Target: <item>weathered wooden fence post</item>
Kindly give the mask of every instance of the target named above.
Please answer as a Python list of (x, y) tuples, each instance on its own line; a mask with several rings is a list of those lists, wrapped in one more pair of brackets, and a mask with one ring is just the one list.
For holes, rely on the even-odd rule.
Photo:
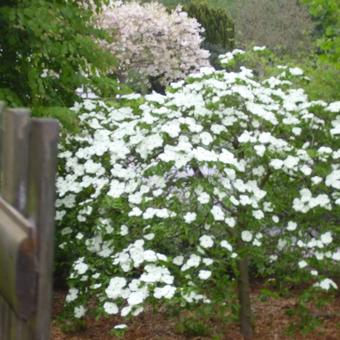
[(17, 340), (48, 339), (50, 326), (52, 291), (52, 278), (54, 231), (54, 189), (57, 155), (58, 125), (56, 121), (48, 119), (31, 119), (29, 111), (22, 109), (5, 109), (4, 104), (0, 103), (0, 340)]
[(37, 309), (36, 314), (35, 331), (35, 335), (34, 339), (44, 340), (49, 338), (49, 334), (51, 318), (52, 296), (52, 278), (54, 247), (54, 219), (55, 213), (54, 209), (55, 197), (55, 175), (57, 164), (57, 147), (58, 125), (55, 121), (40, 119), (32, 119), (29, 158), (28, 215), (30, 220), (36, 228), (36, 234), (38, 265)]

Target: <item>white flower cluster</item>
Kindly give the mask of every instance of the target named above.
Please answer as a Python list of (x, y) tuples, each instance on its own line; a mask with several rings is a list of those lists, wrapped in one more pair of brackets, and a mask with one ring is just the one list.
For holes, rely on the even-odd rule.
[(196, 19), (189, 17), (179, 6), (170, 13), (162, 4), (155, 2), (141, 4), (133, 1), (114, 6), (103, 11), (98, 19), (98, 25), (107, 30), (113, 35), (113, 42), (105, 43), (105, 47), (114, 54), (119, 61), (121, 75), (130, 80), (131, 74), (136, 73), (141, 77), (145, 84), (149, 84), (149, 77), (158, 78), (163, 86), (175, 80), (181, 79), (192, 71), (197, 71), (201, 67), (209, 65), (209, 52), (199, 47), (203, 39), (200, 34), (204, 31)]
[[(94, 291), (107, 314), (135, 315), (141, 312), (146, 299), (170, 299), (177, 295), (186, 302), (209, 301), (209, 291), (204, 291), (206, 279), (221, 277), (214, 272), (238, 260), (245, 251), (254, 251), (254, 259), (275, 266), (280, 253), (280, 258), (291, 251), (300, 254), (296, 261), (297, 268), (305, 271), (312, 256), (315, 261), (339, 261), (339, 252), (335, 245), (335, 221), (340, 205), (338, 160), (340, 156), (336, 136), (339, 105), (310, 102), (303, 90), (288, 88), (282, 75), (259, 82), (250, 70), (243, 68), (237, 73), (204, 68), (184, 81), (174, 83), (165, 96), (154, 93), (143, 98), (137, 95), (129, 95), (111, 106), (102, 101), (86, 99), (72, 108), (80, 113), (81, 134), (66, 137), (60, 153), (61, 171), (58, 178), (57, 220), (60, 225), (60, 251), (76, 254), (78, 259), (73, 263), (70, 278), (73, 286), (66, 299), (77, 317), (83, 317), (87, 307), (77, 305), (80, 296), (90, 288)], [(335, 287), (330, 281), (320, 281), (316, 265), (312, 275), (319, 278), (320, 288)], [(290, 73), (300, 76), (300, 70), (290, 68)]]

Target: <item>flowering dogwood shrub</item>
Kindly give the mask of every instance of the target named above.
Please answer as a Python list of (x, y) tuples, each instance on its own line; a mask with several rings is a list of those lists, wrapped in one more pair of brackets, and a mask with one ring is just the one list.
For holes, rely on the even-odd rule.
[[(240, 296), (242, 333), (251, 333), (248, 264), (254, 264), (264, 273), (272, 268), (285, 268), (291, 277), (297, 277), (310, 283), (314, 291), (338, 288), (336, 283), (323, 272), (324, 265), (331, 266), (340, 260), (340, 254), (335, 242), (340, 200), (340, 168), (339, 164), (340, 102), (328, 104), (322, 101), (309, 101), (303, 89), (293, 89), (289, 79), (303, 74), (301, 69), (281, 67), (280, 75), (262, 81), (256, 80), (251, 70), (242, 67), (239, 73), (203, 68), (183, 81), (172, 84), (165, 96), (154, 93), (143, 97), (138, 94), (124, 95), (114, 107), (99, 100), (86, 100), (73, 108), (79, 112), (82, 123), (80, 135), (66, 137), (60, 156), (62, 170), (58, 179), (57, 217), (60, 232), (59, 249), (73, 258), (69, 279), (70, 289), (65, 301), (77, 319), (85, 315), (90, 296), (96, 297), (98, 314), (138, 315), (146, 301), (171, 300), (182, 303), (214, 303), (217, 292), (227, 298), (236, 278)], [(229, 56), (222, 56), (221, 60), (231, 60)]]
[(120, 67), (119, 72), (126, 81), (136, 88), (136, 81), (150, 87), (150, 80), (156, 81), (164, 87), (172, 81), (182, 79), (186, 75), (197, 70), (201, 67), (209, 65), (209, 52), (200, 48), (202, 40), (200, 34), (203, 30), (201, 26), (196, 19), (190, 18), (179, 6), (169, 14), (164, 6), (156, 2), (141, 4), (134, 2), (125, 3), (119, 2), (106, 9), (97, 20), (100, 27), (111, 31), (114, 36), (113, 42), (105, 45), (119, 60)]

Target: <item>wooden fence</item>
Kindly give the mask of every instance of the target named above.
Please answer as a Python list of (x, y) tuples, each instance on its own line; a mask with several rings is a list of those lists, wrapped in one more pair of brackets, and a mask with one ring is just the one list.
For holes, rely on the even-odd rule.
[(57, 155), (58, 123), (50, 119), (32, 119), (28, 110), (24, 109), (5, 109), (5, 105), (0, 102), (0, 340), (45, 340), (49, 338), (50, 331), (52, 296), (52, 270), (53, 264), (55, 179)]

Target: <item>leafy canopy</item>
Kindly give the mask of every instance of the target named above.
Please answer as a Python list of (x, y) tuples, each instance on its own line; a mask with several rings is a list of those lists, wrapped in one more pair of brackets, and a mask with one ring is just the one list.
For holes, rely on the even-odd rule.
[[(100, 83), (105, 83), (104, 73), (114, 65), (115, 61), (112, 55), (100, 48), (97, 42), (98, 39), (108, 39), (107, 35), (101, 30), (94, 27), (92, 19), (95, 10), (99, 11), (102, 1), (82, 1), (54, 0), (50, 1), (42, 0), (3, 0), (0, 6), (0, 99), (6, 100), (9, 105), (23, 105), (35, 108), (44, 107), (70, 107), (77, 96), (75, 91), (79, 86), (91, 84), (96, 81), (96, 88), (100, 87)], [(117, 86), (112, 82), (113, 87)]]

